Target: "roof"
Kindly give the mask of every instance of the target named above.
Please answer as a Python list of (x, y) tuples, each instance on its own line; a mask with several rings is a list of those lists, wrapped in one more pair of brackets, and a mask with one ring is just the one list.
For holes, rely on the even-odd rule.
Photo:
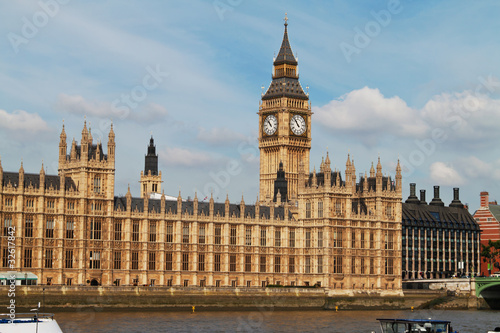
[(497, 205), (489, 204), (489, 209), (490, 211), (493, 215), (497, 221), (500, 221), (500, 205)]
[(301, 99), (308, 100), (309, 98), (305, 93), (300, 84), (299, 80), (295, 78), (286, 77), (274, 78), (266, 92), (262, 98), (262, 100), (272, 99), (278, 97), (288, 97)]
[[(140, 198), (131, 198), (131, 209), (132, 211), (136, 210), (140, 212), (144, 212), (144, 199)], [(148, 199), (148, 212), (161, 212), (161, 200), (157, 199)], [(127, 197), (114, 197), (114, 209), (125, 211), (127, 206)], [(165, 200), (165, 210), (173, 214), (177, 214), (177, 200)], [(209, 202), (198, 202), (198, 214), (208, 216), (210, 211), (210, 206)], [(241, 217), (241, 208), (239, 204), (229, 204), (229, 216)], [(182, 211), (192, 215), (194, 211), (194, 201), (182, 201)], [(225, 203), (214, 203), (214, 216), (225, 216)], [(259, 211), (259, 218), (270, 219), (270, 207), (266, 206), (260, 206)], [(274, 219), (284, 219), (285, 213), (284, 207), (274, 207)], [(255, 205), (245, 205), (245, 217), (249, 215), (251, 218), (255, 218)], [(292, 220), (292, 213), (288, 210), (288, 218)]]
[[(330, 174), (331, 182), (330, 186), (341, 186), (345, 185), (345, 183), (342, 179), (342, 175), (340, 172), (336, 171), (331, 171), (331, 176)], [(316, 173), (316, 182), (318, 186), (324, 185), (325, 180), (325, 176), (323, 172), (318, 172), (320, 173)], [(308, 180), (306, 182), (307, 185), (310, 186), (312, 185), (312, 180), (314, 173), (310, 173), (309, 176)], [(339, 176), (340, 182), (341, 183), (337, 184), (337, 175)]]
[[(19, 172), (3, 172), (2, 186), (6, 186), (10, 183), (14, 187), (18, 187), (19, 183)], [(37, 190), (40, 186), (40, 174), (34, 174), (24, 173), (24, 188), (28, 188), (30, 185)], [(45, 175), (45, 189), (54, 188), (52, 189), (59, 190), (60, 188), (60, 176), (54, 175)], [(71, 189), (76, 190), (76, 185), (70, 177), (65, 177), (65, 190)]]
[(403, 203), (402, 206), (402, 218), (403, 226), (438, 228), (449, 229), (480, 230), (480, 229), (478, 224), (468, 210), (464, 208), (439, 206), (423, 204)]
[[(100, 156), (99, 161), (106, 160), (107, 160), (107, 154), (105, 154), (103, 150), (102, 143), (96, 144), (94, 144), (88, 143), (88, 160), (95, 159), (97, 155), (97, 151), (98, 147), (100, 151)], [(82, 158), (81, 157), (81, 146), (79, 145), (75, 145), (75, 152), (78, 159)], [(70, 159), (71, 153), (67, 155), (67, 159)]]
[(280, 49), (279, 53), (274, 62), (274, 65), (278, 65), (286, 63), (286, 64), (297, 65), (297, 61), (294, 56), (288, 39), (287, 28), (288, 23), (285, 23), (285, 27), (283, 39)]

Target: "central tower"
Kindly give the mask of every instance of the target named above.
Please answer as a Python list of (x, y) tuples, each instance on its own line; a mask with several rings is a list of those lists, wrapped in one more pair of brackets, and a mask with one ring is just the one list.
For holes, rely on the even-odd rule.
[[(309, 159), (311, 144), (311, 111), (308, 94), (304, 92), (299, 82), (298, 63), (292, 52), (288, 38), (287, 29), (287, 19), (285, 16), (285, 25), (283, 40), (278, 54), (273, 63), (272, 81), (267, 91), (263, 94), (258, 113), (259, 117), (260, 181), (260, 197), (262, 201), (268, 201), (275, 197), (275, 182), (280, 165), (282, 162), (287, 184), (286, 198), (281, 194), (282, 201), (287, 201), (297, 198), (299, 171), (309, 173)], [(299, 167), (303, 162), (304, 170)]]

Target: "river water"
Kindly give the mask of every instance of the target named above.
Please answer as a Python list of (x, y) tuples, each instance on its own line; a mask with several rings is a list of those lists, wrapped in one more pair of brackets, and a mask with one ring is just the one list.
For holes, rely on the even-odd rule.
[(264, 307), (254, 311), (205, 311), (197, 308), (194, 314), (188, 308), (184, 311), (177, 310), (173, 311), (140, 310), (132, 311), (106, 311), (84, 310), (73, 312), (57, 312), (55, 317), (64, 333), (92, 332), (99, 333), (117, 332), (130, 333), (149, 332), (153, 333), (160, 332), (336, 332), (341, 333), (380, 332), (376, 318), (430, 318), (451, 321), (454, 329), (461, 333), (484, 333), (500, 326), (500, 311), (425, 310), (407, 311), (326, 311), (317, 310), (303, 311), (280, 311)]

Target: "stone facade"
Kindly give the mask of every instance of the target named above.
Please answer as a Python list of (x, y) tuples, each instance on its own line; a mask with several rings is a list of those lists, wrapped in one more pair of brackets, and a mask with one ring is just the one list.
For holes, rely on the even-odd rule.
[[(395, 180), (383, 175), (380, 158), (375, 169), (372, 163), (370, 172), (357, 179), (354, 162), (348, 155), (345, 173), (331, 169), (328, 152), (321, 163), (319, 172), (309, 172), (310, 126), (311, 114), (307, 96), (298, 85), (298, 76), (285, 25), (284, 42), (275, 63), (273, 82), (263, 98), (259, 113), (259, 127), (261, 135), (260, 199), (249, 205), (242, 198), (240, 204), (220, 203), (199, 201), (195, 193), (193, 200), (183, 200), (180, 193), (176, 199), (158, 193), (162, 181), (152, 138), (145, 161), (145, 169), (141, 174), (141, 197), (133, 197), (129, 189), (125, 197), (114, 197), (115, 151), (115, 137), (112, 125), (109, 134), (106, 154), (101, 143), (93, 143), (91, 132), (84, 123), (80, 145), (73, 141), (68, 155), (64, 126), (60, 137), (59, 152), (59, 175), (47, 176), (42, 168), (39, 174), (25, 174), (23, 167), (16, 173), (0, 171), (0, 217), (4, 227), (1, 246), (3, 268), (8, 266), (8, 229), (14, 226), (16, 239), (14, 270), (32, 272), (37, 275), (41, 284), (102, 285), (142, 285), (220, 287), (261, 287), (269, 284), (297, 286), (317, 285), (329, 288), (333, 294), (351, 295), (361, 293), (401, 295), (401, 169), (398, 162)], [(274, 194), (274, 188), (287, 189)], [(276, 118), (271, 122), (267, 117), (272, 114)], [(293, 85), (287, 93), (286, 83)], [(279, 175), (280, 161), (283, 168)]]

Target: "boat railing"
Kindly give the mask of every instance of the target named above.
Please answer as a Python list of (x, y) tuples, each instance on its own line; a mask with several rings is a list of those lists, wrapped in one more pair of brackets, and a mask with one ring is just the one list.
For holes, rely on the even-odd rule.
[(34, 322), (42, 320), (40, 319), (47, 320), (54, 320), (54, 314), (52, 313), (36, 313), (36, 314), (32, 312), (33, 313), (19, 313), (11, 314), (1, 313), (0, 316), (0, 324), (6, 323), (27, 322)]

